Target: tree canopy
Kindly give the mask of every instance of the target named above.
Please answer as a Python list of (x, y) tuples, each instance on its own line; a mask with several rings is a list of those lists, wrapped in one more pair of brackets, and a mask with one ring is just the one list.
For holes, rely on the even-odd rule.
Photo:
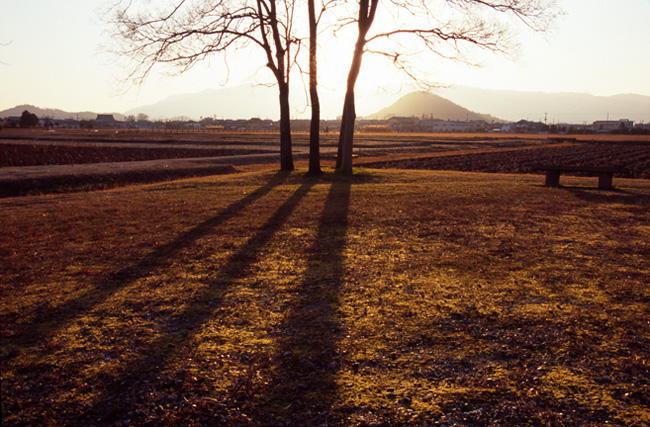
[(173, 64), (181, 72), (187, 71), (197, 63), (212, 55), (253, 45), (264, 53), (265, 65), (273, 75), (278, 85), (280, 112), (280, 157), (281, 169), (290, 170), (294, 169), (290, 126), (289, 85), (292, 67), (295, 63), (300, 45), (293, 33), (295, 6), (295, 0), (170, 0), (154, 8), (149, 2), (133, 0), (120, 2), (109, 11), (109, 19), (116, 30), (115, 35), (121, 42), (118, 52), (134, 59), (134, 65), (128, 77), (141, 83), (157, 64)]
[(337, 160), (337, 169), (344, 174), (350, 174), (352, 170), (353, 137), (356, 117), (355, 104), (355, 88), (362, 64), (362, 58), (365, 53), (374, 53), (386, 57), (399, 69), (405, 72), (414, 79), (419, 80), (408, 59), (426, 54), (434, 54), (441, 58), (468, 62), (466, 51), (477, 49), (506, 54), (511, 53), (516, 46), (511, 35), (511, 26), (517, 21), (536, 31), (544, 31), (556, 13), (554, 0), (392, 0), (381, 2), (381, 9), (379, 0), (358, 0), (354, 3), (357, 7), (356, 17), (347, 17), (347, 23), (356, 23), (358, 30), (348, 75), (342, 117)]
[(25, 109), (22, 114), (19, 121), (19, 126), (22, 128), (32, 128), (38, 126), (39, 122), (37, 115), (26, 110)]
[(353, 45), (348, 74), (344, 99), (336, 169), (346, 174), (351, 173), (354, 130), (356, 117), (355, 104), (355, 88), (362, 66), (362, 58), (367, 53), (381, 55), (412, 78), (420, 81), (424, 80), (411, 60), (429, 54), (444, 59), (471, 63), (471, 52), (480, 50), (510, 55), (515, 49), (511, 29), (518, 23), (536, 31), (544, 31), (557, 12), (554, 0), (381, 0), (320, 0), (318, 11), (313, 0), (304, 5), (294, 0), (169, 0), (155, 6), (143, 0), (120, 0), (109, 15), (117, 37), (121, 42), (119, 52), (135, 60), (129, 78), (141, 83), (157, 64), (174, 64), (180, 72), (187, 71), (200, 61), (212, 55), (252, 47), (263, 53), (264, 65), (271, 71), (277, 85), (280, 116), (280, 164), (282, 170), (293, 170), (293, 161), (290, 122), (289, 91), (292, 70), (300, 64), (299, 55), (304, 37), (300, 36), (307, 27), (309, 36), (309, 95), (312, 109), (310, 135), (310, 173), (320, 173), (318, 144), (320, 109), (317, 86), (317, 47), (320, 42), (318, 26), (325, 10), (335, 5), (342, 6), (334, 13), (328, 13), (329, 26), (357, 25), (357, 35)]

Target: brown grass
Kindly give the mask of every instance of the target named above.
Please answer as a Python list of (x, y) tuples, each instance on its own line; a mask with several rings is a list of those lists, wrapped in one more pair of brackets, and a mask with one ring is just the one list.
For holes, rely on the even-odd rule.
[(621, 180), (619, 192), (602, 192), (582, 186), (592, 181), (568, 177), (568, 189), (542, 188), (542, 177), (447, 172), (359, 171), (351, 181), (328, 175), (318, 179), (261, 171), (96, 192), (4, 199), (0, 201), (2, 232), (0, 238), (3, 420), (5, 424), (242, 424), (360, 424), (426, 422), (452, 424), (544, 424), (565, 425), (650, 423), (650, 332), (648, 312), (650, 273), (650, 185), (647, 181)]

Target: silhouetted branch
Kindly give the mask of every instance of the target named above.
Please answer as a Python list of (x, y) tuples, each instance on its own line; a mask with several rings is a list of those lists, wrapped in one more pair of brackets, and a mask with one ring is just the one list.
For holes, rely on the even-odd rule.
[[(358, 0), (358, 15), (355, 19), (350, 16), (339, 20), (339, 29), (354, 22), (358, 24), (358, 35), (348, 76), (346, 99), (344, 104), (337, 162), (337, 169), (346, 174), (352, 173), (352, 145), (356, 115), (354, 89), (361, 62), (361, 56), (367, 52), (381, 55), (390, 59), (395, 67), (414, 80), (419, 80), (404, 57), (410, 53), (426, 51), (445, 58), (468, 63), (464, 56), (465, 47), (475, 48), (503, 54), (510, 54), (515, 46), (509, 35), (508, 27), (502, 23), (502, 17), (513, 16), (532, 29), (539, 31), (546, 29), (556, 13), (553, 0), (388, 0), (387, 13), (394, 13), (388, 21), (393, 28), (383, 29), (373, 34), (369, 31), (377, 11), (379, 0)], [(408, 40), (408, 45), (400, 43)], [(406, 19), (401, 16), (407, 14)]]
[[(169, 64), (175, 66), (179, 74), (189, 70), (196, 64), (210, 56), (251, 45), (262, 50), (266, 58), (266, 65), (276, 79), (280, 95), (281, 146), (281, 167), (285, 170), (293, 169), (289, 120), (289, 81), (292, 69), (300, 50), (299, 40), (293, 36), (293, 29), (296, 0), (170, 0), (157, 8), (148, 2), (133, 0), (119, 2), (109, 10), (109, 22), (115, 29), (115, 38), (121, 42), (115, 53), (132, 59), (132, 66), (126, 78), (141, 85), (157, 64)], [(294, 52), (293, 45), (297, 45)]]

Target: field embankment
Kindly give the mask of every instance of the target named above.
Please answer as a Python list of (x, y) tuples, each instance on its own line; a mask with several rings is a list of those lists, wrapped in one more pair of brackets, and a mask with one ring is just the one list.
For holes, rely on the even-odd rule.
[(74, 424), (244, 424), (375, 424), (436, 423), (468, 425), (588, 425), (650, 423), (650, 320), (647, 309), (650, 302), (650, 182), (641, 180), (618, 180), (619, 191), (592, 191), (590, 179), (569, 177), (565, 189), (543, 188), (537, 177), (428, 171), (361, 171), (349, 182), (328, 174), (321, 178), (263, 172), (213, 177), (96, 192), (1, 199), (0, 267), (3, 272), (0, 306), (3, 421), (5, 425), (67, 423)]

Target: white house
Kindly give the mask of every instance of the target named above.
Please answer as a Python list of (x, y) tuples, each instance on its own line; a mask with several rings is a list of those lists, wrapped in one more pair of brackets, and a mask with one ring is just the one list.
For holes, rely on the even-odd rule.
[(597, 132), (609, 132), (619, 130), (632, 130), (634, 122), (627, 119), (612, 120), (600, 121), (595, 121), (592, 125), (592, 129)]

